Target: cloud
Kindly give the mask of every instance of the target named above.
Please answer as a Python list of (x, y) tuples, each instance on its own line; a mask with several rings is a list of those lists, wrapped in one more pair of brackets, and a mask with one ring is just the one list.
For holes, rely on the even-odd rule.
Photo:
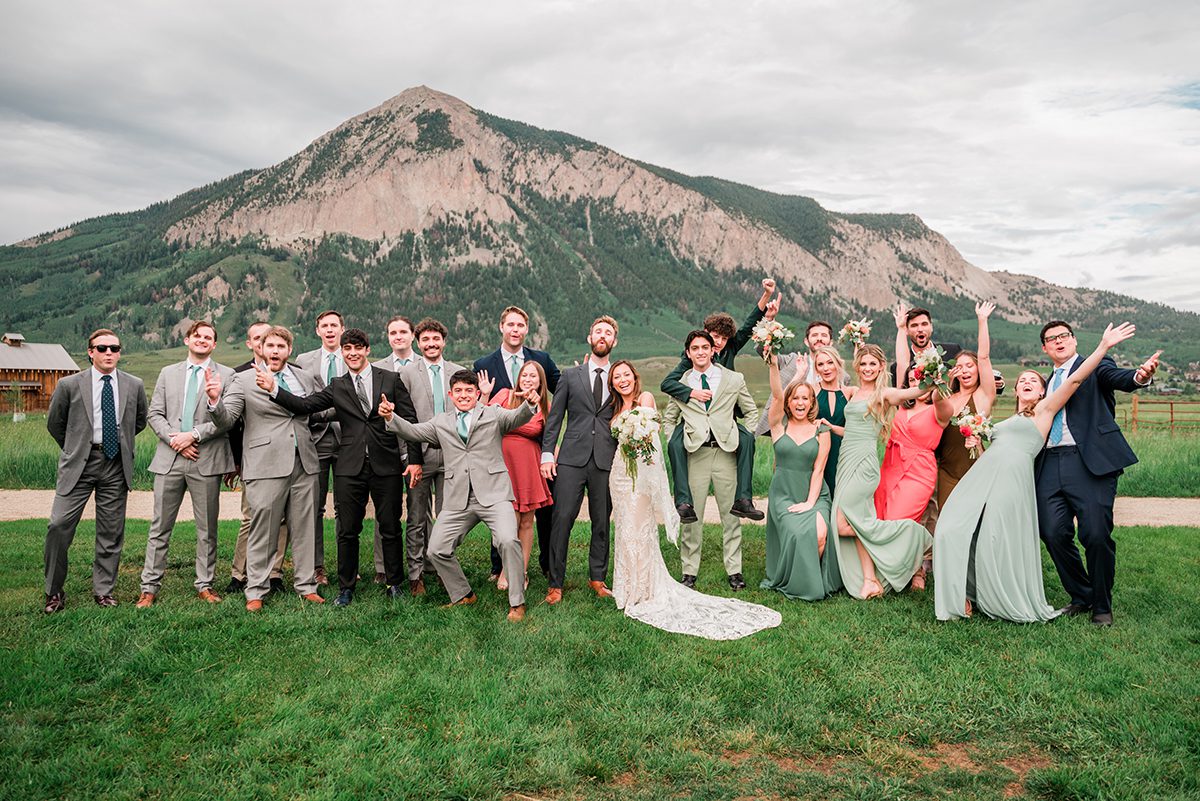
[(12, 241), (92, 215), (140, 207), (241, 170), (279, 162), (327, 130), (412, 85), (426, 84), (495, 114), (581, 135), (629, 156), (693, 174), (714, 175), (776, 191), (809, 195), (837, 211), (916, 212), (979, 266), (1031, 273), (1063, 283), (1129, 288), (1117, 277), (1141, 272), (1164, 279), (1136, 284), (1138, 294), (1200, 310), (1200, 301), (1176, 289), (1200, 264), (1196, 227), (1200, 193), (1200, 66), (1192, 54), (1200, 33), (1200, 6), (1181, 0), (1167, 0), (1134, 10), (1117, 0), (992, 5), (906, 0), (891, 3), (764, 0), (745, 5), (685, 1), (364, 3), (333, 7), (310, 0), (189, 4), (131, 0), (119, 5), (19, 0), (6, 8), (7, 41), (0, 64), (0, 241)]

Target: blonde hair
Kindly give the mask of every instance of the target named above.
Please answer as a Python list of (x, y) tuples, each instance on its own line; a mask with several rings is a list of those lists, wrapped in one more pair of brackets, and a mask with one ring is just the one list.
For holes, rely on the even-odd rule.
[(837, 368), (839, 385), (841, 382), (841, 377), (845, 371), (845, 361), (835, 347), (829, 346), (820, 346), (812, 351), (812, 358), (814, 373), (816, 368), (816, 361), (823, 355), (827, 355), (833, 360)]
[(594, 320), (588, 330), (590, 334), (597, 324), (604, 323), (609, 324), (613, 329), (615, 338), (619, 333), (619, 328), (615, 319), (607, 315), (601, 315)]
[(890, 385), (890, 376), (886, 359), (882, 350), (878, 345), (868, 343), (856, 349), (854, 357), (854, 367), (861, 383), (859, 368), (864, 357), (870, 356), (876, 359), (880, 365), (879, 373), (874, 382), (874, 389), (867, 402), (867, 412), (864, 418), (869, 415), (878, 423), (880, 440), (886, 441), (890, 435), (891, 426), (895, 411), (894, 407), (884, 399), (884, 393)]
[(808, 389), (810, 404), (805, 416), (806, 421), (812, 423), (816, 421), (818, 415), (817, 390), (813, 385), (806, 382), (801, 377), (789, 383), (783, 394), (783, 409), (785, 418), (789, 420), (793, 419), (791, 408), (791, 398), (801, 389)]

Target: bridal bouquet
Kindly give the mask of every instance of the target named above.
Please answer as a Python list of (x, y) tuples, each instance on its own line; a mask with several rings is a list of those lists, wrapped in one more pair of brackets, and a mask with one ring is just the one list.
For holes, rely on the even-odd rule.
[(619, 449), (631, 478), (636, 481), (639, 462), (649, 465), (654, 453), (655, 440), (659, 435), (660, 423), (656, 414), (647, 408), (636, 407), (620, 414), (612, 423), (611, 431), (618, 444)]
[(856, 349), (866, 343), (871, 331), (871, 326), (870, 321), (866, 319), (860, 320), (851, 320), (844, 325), (839, 334), (838, 342), (843, 343), (847, 341), (852, 341)]
[(769, 363), (772, 355), (777, 355), (784, 341), (794, 338), (794, 332), (788, 329), (781, 324), (774, 320), (763, 320), (754, 326), (751, 339), (760, 346), (763, 360)]
[(951, 389), (947, 381), (948, 369), (943, 359), (944, 352), (941, 347), (933, 346), (915, 355), (914, 368), (913, 373), (918, 382), (919, 388), (923, 390), (935, 389), (943, 397), (948, 397), (951, 393)]
[(969, 455), (972, 460), (977, 459), (983, 451), (983, 442), (992, 440), (993, 434), (993, 424), (990, 417), (971, 412), (968, 407), (951, 419), (950, 425), (957, 426), (964, 438), (976, 437), (979, 441), (978, 445), (969, 448)]

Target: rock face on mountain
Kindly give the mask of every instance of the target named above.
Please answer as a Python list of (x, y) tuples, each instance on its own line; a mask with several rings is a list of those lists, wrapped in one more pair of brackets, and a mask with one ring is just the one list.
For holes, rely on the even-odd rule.
[(489, 231), (488, 243), (477, 241), (456, 260), (487, 265), (528, 261), (519, 211), (528, 209), (527, 196), (532, 193), (551, 202), (603, 204), (610, 212), (636, 219), (646, 234), (658, 238), (678, 260), (721, 272), (770, 273), (801, 295), (825, 296), (871, 309), (887, 308), (899, 298), (912, 299), (914, 284), (935, 295), (1000, 298), (1004, 315), (1015, 320), (1033, 319), (1029, 303), (1005, 303), (1008, 275), (983, 271), (967, 263), (952, 245), (913, 216), (839, 215), (810, 204), (820, 239), (802, 242), (738, 207), (592, 143), (491, 117), (450, 96), (422, 87), (412, 88), (320, 137), (299, 154), (247, 178), (239, 190), (216, 199), (169, 228), (166, 238), (194, 245), (232, 237), (261, 236), (267, 243), (295, 250), (310, 249), (329, 233), (382, 243), (381, 252), (389, 251), (403, 232), (424, 233), (436, 224), (452, 221)]

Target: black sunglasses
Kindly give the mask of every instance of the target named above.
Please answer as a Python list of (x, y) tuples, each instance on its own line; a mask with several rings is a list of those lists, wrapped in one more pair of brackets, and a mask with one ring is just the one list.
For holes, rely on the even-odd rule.
[(116, 345), (101, 344), (97, 345), (93, 345), (92, 349), (103, 354), (108, 352), (119, 353), (121, 350), (121, 345)]

